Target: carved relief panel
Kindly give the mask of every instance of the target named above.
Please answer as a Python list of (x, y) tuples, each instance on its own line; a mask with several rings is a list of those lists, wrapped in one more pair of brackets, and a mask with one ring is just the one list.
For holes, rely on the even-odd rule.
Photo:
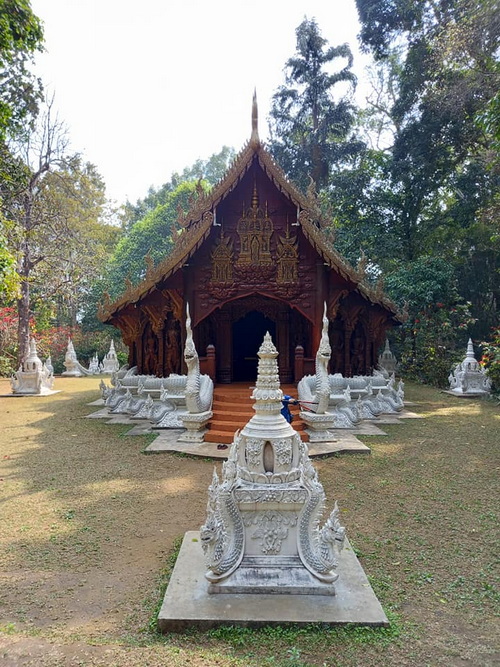
[(267, 201), (264, 211), (259, 205), (256, 185), (254, 185), (251, 207), (246, 210), (244, 208), (242, 215), (239, 219), (236, 227), (240, 242), (240, 252), (236, 264), (238, 266), (272, 266), (273, 262), (270, 245), (272, 236), (274, 229), (273, 223), (268, 214), (267, 207)]
[(225, 236), (221, 230), (221, 235), (211, 253), (211, 266), (212, 270), (211, 281), (212, 284), (231, 284), (233, 281), (233, 242), (229, 236)]
[(276, 282), (283, 285), (290, 284), (298, 283), (298, 264), (299, 260), (298, 249), (298, 242), (296, 236), (290, 237), (288, 226), (285, 237), (280, 236), (277, 245), (276, 259), (277, 265), (277, 271)]

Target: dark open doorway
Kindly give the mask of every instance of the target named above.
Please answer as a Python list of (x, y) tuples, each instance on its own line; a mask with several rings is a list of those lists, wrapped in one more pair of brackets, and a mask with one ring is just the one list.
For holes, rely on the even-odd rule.
[(275, 323), (258, 311), (250, 311), (242, 318), (233, 323), (233, 381), (255, 381), (257, 376), (257, 368), (258, 358), (257, 353), (263, 341), (264, 335), (268, 331), (276, 345), (276, 330)]

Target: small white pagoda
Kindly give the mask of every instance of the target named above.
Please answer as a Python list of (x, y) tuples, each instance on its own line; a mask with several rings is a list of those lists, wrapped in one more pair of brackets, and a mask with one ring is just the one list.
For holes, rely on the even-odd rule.
[(395, 373), (397, 368), (397, 360), (390, 348), (389, 342), (386, 338), (384, 351), (379, 355), (378, 360), (378, 367), (381, 372), (387, 377)]
[(105, 355), (103, 359), (101, 368), (101, 372), (105, 374), (111, 374), (119, 370), (119, 362), (116, 353), (113, 338), (110, 344), (109, 352)]
[(488, 395), (491, 390), (491, 382), (484, 369), (475, 358), (472, 340), (469, 338), (467, 349), (466, 356), (462, 362), (458, 364), (450, 375), (448, 379), (450, 383), (450, 392), (457, 395), (471, 397), (484, 395)]
[(38, 356), (35, 339), (31, 338), (29, 344), (29, 353), (25, 360), (18, 370), (11, 378), (11, 385), (13, 394), (20, 395), (49, 395), (57, 392), (52, 389), (54, 380), (53, 374), (41, 360)]
[(101, 369), (97, 353), (92, 356), (90, 361), (89, 364), (89, 370), (88, 368), (89, 374), (93, 375), (101, 373)]
[(278, 353), (268, 332), (259, 350), (258, 376), (253, 394), (255, 414), (240, 432), (236, 432), (228, 460), (223, 466), (222, 481), (215, 472), (209, 491), (206, 522), (199, 531), (208, 567), (209, 593), (243, 593), (327, 595), (335, 595), (334, 581), (339, 577), (335, 570), (344, 541), (344, 528), (340, 525), (337, 504), (321, 529), (319, 525), (326, 496), (300, 436), (281, 414), (283, 396), (279, 380), (277, 359)]

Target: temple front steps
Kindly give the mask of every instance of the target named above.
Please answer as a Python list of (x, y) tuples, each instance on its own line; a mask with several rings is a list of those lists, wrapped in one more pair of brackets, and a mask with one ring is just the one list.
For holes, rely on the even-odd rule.
[[(213, 416), (209, 424), (209, 429), (204, 438), (205, 442), (224, 444), (231, 444), (236, 430), (243, 428), (249, 420), (255, 413), (253, 409), (253, 402), (249, 399), (254, 388), (248, 383), (219, 384), (214, 388), (213, 405)], [(308, 437), (304, 430), (304, 425), (298, 416), (299, 406), (291, 406), (291, 410), (294, 417), (292, 424), (295, 430), (299, 432), (303, 440), (307, 443)], [(297, 391), (295, 385), (283, 385), (281, 388), (284, 394), (295, 396)]]

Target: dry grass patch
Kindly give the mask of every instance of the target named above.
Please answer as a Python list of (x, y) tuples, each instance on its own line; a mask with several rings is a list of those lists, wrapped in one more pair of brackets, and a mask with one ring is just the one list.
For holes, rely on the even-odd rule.
[[(372, 456), (338, 456), (316, 462), (330, 505), (337, 497), (349, 535), (380, 600), (394, 621), (391, 630), (274, 628), (255, 631), (236, 629), (162, 637), (152, 631), (150, 622), (167, 579), (169, 554), (179, 536), (203, 523), (213, 464), (209, 461), (170, 454), (146, 456), (142, 453), (151, 436), (126, 437), (127, 426), (105, 424), (103, 420), (84, 419), (94, 409), (86, 404), (99, 396), (97, 378), (56, 378), (56, 386), (62, 393), (45, 398), (0, 398), (2, 421), (0, 440), (0, 498), (2, 502), (0, 541), (0, 655), (3, 665), (117, 665), (223, 665), (494, 665), (500, 663), (498, 628), (498, 545), (500, 419), (497, 405), (487, 401), (464, 401), (426, 387), (407, 386), (407, 396), (425, 418), (383, 427), (389, 436), (362, 438), (372, 449)], [(9, 392), (7, 381), (0, 381), (0, 392)]]

